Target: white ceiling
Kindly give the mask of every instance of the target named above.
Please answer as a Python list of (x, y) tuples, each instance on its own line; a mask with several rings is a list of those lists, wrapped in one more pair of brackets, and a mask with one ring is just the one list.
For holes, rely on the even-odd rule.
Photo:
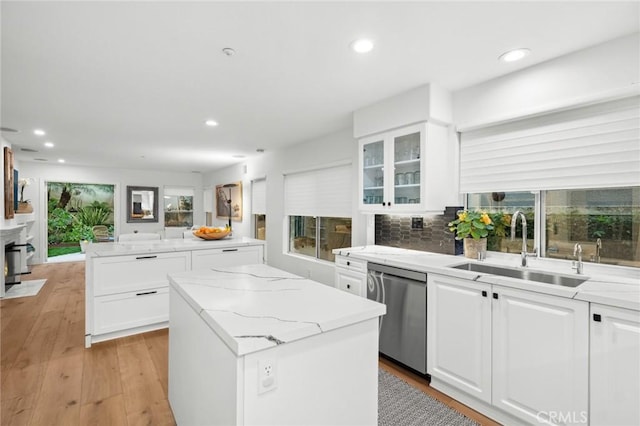
[[(2, 1), (1, 126), (20, 130), (16, 133), (2, 132), (20, 161), (66, 159), (66, 164), (94, 166), (207, 172), (241, 161), (233, 155), (255, 156), (257, 147), (272, 151), (293, 143), (309, 140), (350, 126), (353, 110), (430, 81), (454, 91), (573, 51), (639, 31), (640, 2), (614, 2), (342, 2), (56, 2)], [(517, 47), (529, 47), (533, 53), (520, 63), (504, 64), (496, 59), (502, 52)], [(349, 43), (360, 36), (368, 36), (376, 41), (375, 50), (365, 56), (350, 52)], [(206, 118), (213, 118), (221, 124), (213, 129), (203, 125)], [(232, 46), (237, 54), (227, 58), (220, 50)], [(43, 128), (48, 136), (38, 137), (32, 133), (35, 128)], [(42, 147), (45, 139), (57, 144), (52, 150)]]

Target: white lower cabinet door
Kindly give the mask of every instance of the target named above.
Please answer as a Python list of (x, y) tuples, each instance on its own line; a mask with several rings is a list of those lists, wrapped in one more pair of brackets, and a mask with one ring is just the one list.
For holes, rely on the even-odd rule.
[(94, 327), (93, 334), (97, 335), (119, 331), (168, 321), (169, 313), (169, 290), (167, 286), (160, 288), (142, 290), (135, 292), (95, 297), (94, 302)]
[(491, 285), (473, 281), (428, 274), (427, 320), (428, 336), (427, 372), (437, 378), (486, 402), (491, 403)]
[(245, 246), (247, 247), (227, 248), (200, 250), (194, 250), (192, 253), (192, 270), (220, 267), (228, 267), (252, 264), (263, 263), (263, 250), (262, 246)]
[(493, 405), (531, 424), (588, 424), (588, 371), (589, 367), (588, 352), (588, 302), (493, 286), (493, 298), (492, 397)]
[(590, 426), (623, 426), (640, 425), (640, 312), (630, 310), (591, 303), (590, 337)]

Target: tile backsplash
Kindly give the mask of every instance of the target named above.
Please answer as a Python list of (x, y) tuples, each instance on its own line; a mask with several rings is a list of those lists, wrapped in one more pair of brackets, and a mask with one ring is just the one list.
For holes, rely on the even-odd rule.
[[(462, 207), (447, 207), (444, 214), (435, 216), (407, 215), (375, 215), (375, 244), (444, 254), (458, 254), (462, 252), (461, 242), (456, 241), (452, 232), (448, 231), (447, 224), (456, 217), (456, 212)], [(423, 229), (412, 229), (412, 218), (423, 218)]]

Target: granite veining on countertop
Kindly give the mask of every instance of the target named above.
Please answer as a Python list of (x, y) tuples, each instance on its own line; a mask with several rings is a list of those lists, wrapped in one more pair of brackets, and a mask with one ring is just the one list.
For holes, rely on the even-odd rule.
[[(640, 272), (629, 268), (622, 269), (606, 265), (599, 265), (584, 263), (584, 276), (587, 280), (576, 288), (537, 282), (451, 268), (451, 266), (469, 262), (474, 263), (478, 261), (459, 256), (448, 255), (390, 247), (373, 245), (367, 246), (334, 249), (333, 253), (382, 264), (424, 272), (440, 274), (491, 284), (499, 285), (596, 303), (600, 303), (640, 311)], [(570, 262), (537, 258), (529, 260), (529, 269), (535, 271), (550, 272), (574, 277), (579, 276), (571, 271)], [(488, 253), (488, 257), (483, 263), (501, 266), (514, 267), (518, 270), (519, 255), (491, 257), (493, 253)]]
[(242, 355), (329, 331), (383, 315), (386, 311), (385, 305), (312, 281), (266, 265), (257, 264), (225, 268), (205, 269), (169, 275), (171, 287), (179, 293), (236, 355)]
[(148, 241), (142, 240), (137, 241), (115, 242), (93, 243), (86, 246), (87, 258), (94, 257), (100, 257), (117, 256), (133, 254), (158, 253), (200, 250), (220, 248), (226, 248), (246, 246), (265, 245), (265, 241), (246, 237), (229, 237), (219, 240), (203, 240), (198, 238), (178, 239), (152, 240)]

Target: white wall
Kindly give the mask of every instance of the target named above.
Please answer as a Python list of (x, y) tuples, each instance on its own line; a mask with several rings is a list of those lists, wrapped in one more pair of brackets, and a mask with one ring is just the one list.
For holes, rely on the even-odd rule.
[(605, 99), (640, 89), (640, 34), (637, 33), (624, 37), (538, 64), (504, 76), (453, 93), (453, 117), (458, 129), (470, 128), (561, 108), (577, 105), (581, 103)]
[[(203, 184), (205, 188), (241, 180), (243, 184), (243, 221), (233, 223), (235, 235), (253, 237), (251, 220), (250, 191), (252, 179), (266, 177), (267, 210), (266, 221), (267, 255), (269, 265), (327, 284), (333, 285), (334, 277), (334, 268), (332, 263), (313, 260), (309, 258), (287, 254), (286, 227), (284, 212), (284, 185), (283, 172), (301, 170), (344, 160), (351, 160), (353, 164), (352, 189), (353, 196), (352, 245), (360, 245), (365, 243), (365, 218), (357, 212), (357, 144), (352, 135), (352, 128), (347, 128), (324, 137), (295, 144), (274, 152), (267, 152), (244, 163), (205, 175)], [(221, 225), (225, 223), (224, 219), (218, 219), (216, 224)], [(247, 172), (243, 173), (246, 165)]]
[[(25, 188), (25, 199), (30, 199), (38, 220), (34, 226), (37, 230), (33, 244), (36, 248), (34, 259), (35, 264), (44, 261), (43, 255), (46, 251), (46, 195), (46, 181), (103, 184), (115, 184), (115, 197), (114, 216), (117, 234), (135, 232), (163, 232), (164, 228), (163, 201), (163, 190), (165, 186), (181, 186), (194, 188), (195, 193), (194, 202), (194, 224), (203, 223), (202, 186), (202, 175), (194, 173), (185, 173), (158, 171), (109, 168), (94, 168), (30, 162), (22, 162), (19, 169), (20, 177), (34, 178), (34, 183)], [(126, 223), (126, 186), (144, 186), (159, 187), (159, 221), (155, 223)]]

